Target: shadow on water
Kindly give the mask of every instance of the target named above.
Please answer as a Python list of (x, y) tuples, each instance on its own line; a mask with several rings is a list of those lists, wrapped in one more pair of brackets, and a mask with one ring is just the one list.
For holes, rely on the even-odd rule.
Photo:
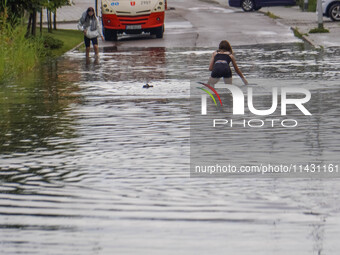
[[(217, 254), (298, 254), (302, 255), (329, 254), (339, 249), (337, 238), (339, 234), (339, 186), (337, 180), (292, 179), (283, 181), (272, 179), (189, 179), (189, 112), (190, 79), (205, 81), (209, 78), (208, 64), (213, 48), (144, 48), (126, 49), (118, 47), (104, 49), (98, 61), (91, 57), (87, 62), (82, 52), (71, 52), (58, 59), (44, 64), (26, 80), (0, 85), (0, 225), (1, 253), (6, 254), (111, 254), (162, 253), (166, 250), (178, 254), (204, 254), (212, 251)], [(317, 51), (298, 44), (288, 45), (271, 45), (234, 48), (238, 64), (249, 80), (259, 84), (259, 89), (267, 90), (273, 84), (293, 82), (312, 90), (313, 98), (308, 106), (313, 114), (308, 125), (289, 133), (277, 131), (247, 133), (237, 128), (230, 132), (230, 138), (243, 137), (240, 143), (231, 138), (228, 144), (229, 157), (238, 158), (242, 153), (261, 158), (260, 149), (273, 154), (294, 143), (304, 150), (303, 158), (333, 156), (337, 151), (338, 110), (335, 106), (340, 98), (338, 87), (340, 64), (338, 60), (340, 49), (334, 48)], [(257, 106), (269, 107), (269, 96), (265, 94), (256, 100)], [(247, 138), (255, 140), (252, 148), (245, 142)], [(154, 86), (148, 89), (142, 88), (146, 82)], [(230, 101), (230, 96), (224, 95), (223, 100)], [(235, 76), (235, 85), (242, 83)]]

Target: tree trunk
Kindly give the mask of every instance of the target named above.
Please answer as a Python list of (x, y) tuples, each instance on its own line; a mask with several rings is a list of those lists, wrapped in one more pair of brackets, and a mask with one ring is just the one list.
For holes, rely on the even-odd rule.
[(52, 33), (52, 13), (53, 12), (49, 11), (49, 33)]
[(30, 12), (29, 17), (29, 18), (27, 26), (26, 36), (27, 38), (30, 34), (31, 28), (32, 19), (32, 15)]
[(43, 10), (41, 7), (40, 14), (40, 35), (42, 35), (42, 30), (43, 16)]
[(49, 33), (49, 11), (50, 10), (46, 9), (46, 13), (47, 27)]
[(53, 14), (53, 29), (56, 30), (57, 30), (57, 21), (56, 14), (57, 16), (56, 9)]
[(36, 31), (37, 15), (37, 11), (35, 8), (32, 13), (32, 33), (30, 33), (34, 36), (36, 36)]
[(52, 24), (51, 19), (51, 11), (47, 9), (46, 12), (47, 10), (47, 24), (48, 32), (51, 33), (52, 33), (52, 26), (51, 22)]
[(47, 29), (49, 33), (52, 33), (52, 14), (50, 10), (46, 9), (47, 15)]

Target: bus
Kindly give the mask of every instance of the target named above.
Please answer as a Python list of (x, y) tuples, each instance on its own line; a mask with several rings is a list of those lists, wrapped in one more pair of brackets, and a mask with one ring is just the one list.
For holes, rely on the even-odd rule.
[(165, 13), (166, 5), (166, 0), (102, 0), (102, 4), (101, 8), (102, 12), (102, 16), (103, 34), (106, 41), (117, 41), (120, 34), (139, 34), (143, 32), (149, 33), (152, 35), (156, 35), (157, 38), (163, 38)]

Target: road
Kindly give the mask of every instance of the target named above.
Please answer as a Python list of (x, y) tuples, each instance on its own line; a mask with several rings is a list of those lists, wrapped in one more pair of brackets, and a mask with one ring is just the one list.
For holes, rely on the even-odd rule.
[[(217, 2), (197, 0), (173, 0), (168, 4), (171, 9), (166, 12), (165, 33), (163, 39), (155, 39), (145, 35), (122, 36), (117, 43), (113, 43), (118, 47), (186, 47), (216, 47), (220, 41), (226, 39), (233, 45), (247, 45), (277, 43), (286, 43), (299, 42), (300, 40), (295, 37), (289, 27), (282, 24), (275, 20), (270, 18), (259, 12), (246, 13), (239, 9), (231, 8), (221, 5)], [(107, 47), (112, 45), (112, 42), (103, 42), (100, 47)]]

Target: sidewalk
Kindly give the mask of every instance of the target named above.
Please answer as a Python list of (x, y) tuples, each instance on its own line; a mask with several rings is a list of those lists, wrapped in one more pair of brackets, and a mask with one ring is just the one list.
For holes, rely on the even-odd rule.
[(288, 26), (292, 28), (297, 28), (300, 33), (303, 34), (303, 39), (307, 41), (317, 48), (324, 47), (334, 47), (332, 46), (340, 47), (340, 22), (332, 22), (329, 18), (325, 17), (323, 19), (324, 23), (324, 27), (330, 31), (329, 33), (324, 33), (308, 34), (309, 30), (318, 26), (317, 21), (317, 14), (314, 12), (305, 12), (301, 11), (299, 7), (295, 6), (293, 7), (266, 7), (259, 10), (263, 13), (270, 12), (279, 17), (280, 17), (277, 21)]

